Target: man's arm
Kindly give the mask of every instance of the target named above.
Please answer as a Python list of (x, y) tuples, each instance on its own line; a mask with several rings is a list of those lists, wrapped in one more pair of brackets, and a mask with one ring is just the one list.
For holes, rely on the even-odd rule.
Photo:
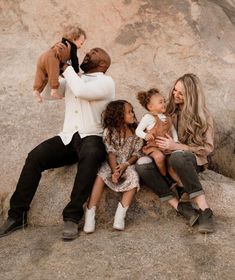
[(100, 100), (105, 99), (109, 97), (114, 97), (115, 93), (115, 86), (114, 82), (112, 78), (107, 76), (99, 76), (101, 77), (93, 80), (95, 81), (84, 82), (77, 74), (71, 66), (68, 66), (63, 73), (63, 75), (65, 78), (68, 85), (72, 91), (74, 95), (80, 98), (88, 100)]

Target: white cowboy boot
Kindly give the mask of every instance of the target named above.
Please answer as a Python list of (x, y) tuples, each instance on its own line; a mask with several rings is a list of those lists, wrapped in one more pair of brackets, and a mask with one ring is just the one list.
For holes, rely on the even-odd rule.
[(113, 228), (117, 229), (118, 230), (124, 230), (125, 226), (125, 219), (126, 213), (128, 209), (128, 206), (124, 208), (120, 202), (119, 201), (118, 205), (115, 215), (114, 219)]
[(93, 207), (89, 209), (86, 206), (85, 217), (85, 221), (84, 225), (83, 230), (85, 233), (91, 233), (95, 231), (95, 216), (96, 206), (93, 206)]

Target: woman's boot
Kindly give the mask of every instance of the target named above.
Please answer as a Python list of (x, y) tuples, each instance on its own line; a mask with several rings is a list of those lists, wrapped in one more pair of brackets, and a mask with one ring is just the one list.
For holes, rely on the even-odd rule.
[(196, 223), (199, 217), (199, 214), (197, 210), (193, 208), (193, 207), (190, 202), (179, 202), (178, 207), (177, 209), (179, 213), (187, 219), (188, 219), (189, 225), (192, 226)]
[(201, 233), (212, 233), (214, 232), (214, 228), (213, 213), (211, 209), (210, 208), (206, 208), (204, 211), (200, 210), (200, 215), (198, 221), (199, 225), (198, 227), (198, 231)]

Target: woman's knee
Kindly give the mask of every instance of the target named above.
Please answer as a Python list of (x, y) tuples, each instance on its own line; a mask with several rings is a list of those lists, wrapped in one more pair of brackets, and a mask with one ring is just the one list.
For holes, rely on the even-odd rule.
[(169, 159), (170, 166), (174, 169), (181, 168), (185, 166), (185, 164), (187, 164), (190, 162), (188, 161), (193, 162), (195, 161), (195, 157), (191, 152), (187, 151), (177, 151), (173, 153), (172, 153)]
[(183, 167), (184, 163), (185, 165), (186, 158), (184, 156), (184, 152), (175, 152), (171, 154), (169, 160), (170, 165), (173, 169), (177, 169), (179, 167)]

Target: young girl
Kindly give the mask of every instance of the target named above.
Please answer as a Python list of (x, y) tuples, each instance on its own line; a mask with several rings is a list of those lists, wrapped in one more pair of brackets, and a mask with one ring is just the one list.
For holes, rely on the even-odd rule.
[(169, 186), (172, 186), (173, 183), (171, 179), (167, 174), (168, 171), (172, 178), (178, 181), (178, 178), (170, 166), (169, 166), (167, 171), (166, 165), (166, 156), (167, 152), (161, 151), (155, 141), (157, 137), (162, 136), (163, 138), (167, 134), (173, 137), (174, 141), (177, 142), (178, 140), (177, 134), (173, 124), (172, 123), (171, 118), (165, 115), (166, 109), (165, 99), (160, 93), (158, 89), (154, 88), (147, 91), (142, 91), (137, 94), (137, 98), (142, 106), (150, 112), (145, 114), (141, 120), (136, 130), (136, 135), (141, 138), (146, 140), (146, 144), (143, 148), (144, 154), (151, 156), (154, 160), (161, 174)]
[(98, 173), (85, 213), (85, 219), (84, 232), (91, 233), (95, 231), (95, 216), (96, 206), (101, 197), (105, 184), (114, 191), (123, 193), (121, 201), (118, 204), (114, 219), (113, 227), (118, 230), (124, 230), (125, 226), (125, 221), (126, 212), (135, 194), (139, 189), (139, 178), (135, 169), (134, 164), (140, 155), (143, 143), (143, 141), (135, 135), (136, 122), (136, 118), (131, 104), (124, 100), (117, 100), (109, 103), (103, 115), (103, 123), (104, 129), (103, 140), (105, 144), (108, 155), (107, 162), (104, 162)]
[(64, 52), (55, 46), (51, 48), (42, 54), (40, 56), (38, 59), (35, 78), (33, 89), (34, 89), (34, 94), (38, 102), (42, 102), (42, 98), (41, 93), (45, 87), (48, 81), (51, 88), (51, 96), (55, 98), (62, 98), (58, 93), (59, 84), (58, 80), (60, 72), (60, 68), (63, 64), (69, 60), (76, 73), (80, 72), (79, 71), (79, 64), (77, 55), (77, 51), (82, 45), (86, 39), (86, 35), (85, 31), (78, 26), (73, 26), (69, 25), (64, 28), (64, 32), (62, 40), (62, 43), (67, 46), (70, 45), (70, 53)]

